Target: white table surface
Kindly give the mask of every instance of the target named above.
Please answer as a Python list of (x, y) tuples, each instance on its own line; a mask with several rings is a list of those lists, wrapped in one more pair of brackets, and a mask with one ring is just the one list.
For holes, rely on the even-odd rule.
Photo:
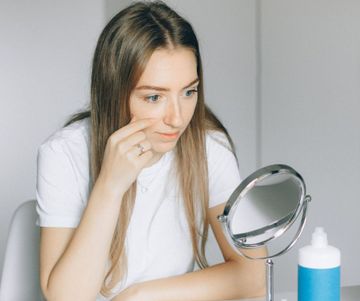
[[(341, 289), (341, 301), (359, 301), (360, 299), (360, 284), (359, 286), (355, 286), (343, 287)], [(282, 301), (283, 299), (287, 301), (297, 301), (297, 292), (287, 292), (283, 293), (275, 293), (275, 301)], [(264, 301), (267, 299), (265, 298), (253, 298), (249, 299), (239, 299), (236, 301)]]

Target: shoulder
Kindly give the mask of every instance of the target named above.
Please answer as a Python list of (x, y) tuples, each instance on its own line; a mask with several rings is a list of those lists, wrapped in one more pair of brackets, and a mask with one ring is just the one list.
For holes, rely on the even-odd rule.
[(206, 132), (206, 150), (208, 154), (221, 152), (229, 153), (233, 153), (230, 142), (229, 141), (227, 137), (223, 132), (211, 130)]
[(208, 166), (209, 188), (209, 208), (224, 203), (240, 182), (240, 177), (237, 159), (231, 147), (231, 145), (226, 135), (219, 131), (209, 131), (206, 136), (206, 146)]
[(206, 135), (206, 153), (208, 164), (209, 175), (211, 176), (212, 173), (215, 173), (221, 169), (225, 169), (231, 166), (238, 167), (237, 159), (231, 147), (231, 145), (227, 137), (223, 132), (217, 131), (208, 131)]
[(45, 152), (49, 151), (58, 152), (64, 152), (68, 153), (77, 152), (75, 153), (84, 152), (88, 152), (89, 147), (90, 127), (90, 118), (86, 118), (75, 122), (52, 133), (39, 147), (39, 152)]
[(89, 119), (85, 119), (73, 123), (56, 131), (47, 138), (39, 147), (37, 157), (37, 177), (36, 188), (37, 210), (39, 217), (38, 224), (44, 227), (76, 227), (79, 223), (80, 218), (88, 200), (90, 177), (88, 145), (89, 137)]

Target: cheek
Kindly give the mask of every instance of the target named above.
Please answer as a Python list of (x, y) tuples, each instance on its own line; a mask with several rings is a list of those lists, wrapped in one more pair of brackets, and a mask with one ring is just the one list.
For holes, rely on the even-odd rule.
[(132, 111), (132, 116), (133, 116), (135, 120), (139, 120), (149, 118), (156, 118), (156, 115), (151, 113), (152, 112), (146, 111), (134, 111), (133, 113)]
[(141, 119), (150, 118), (158, 118), (161, 114), (160, 110), (156, 107), (140, 101), (135, 101), (131, 103), (130, 108), (130, 112), (132, 117), (137, 120)]
[(185, 119), (186, 119), (189, 123), (192, 118), (194, 114), (196, 107), (197, 102), (194, 103), (196, 104), (193, 103), (190, 105), (185, 106), (183, 111), (183, 115)]

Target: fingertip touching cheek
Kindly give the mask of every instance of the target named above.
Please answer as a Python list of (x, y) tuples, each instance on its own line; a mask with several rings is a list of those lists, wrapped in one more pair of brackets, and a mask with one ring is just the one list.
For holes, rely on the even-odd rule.
[(171, 50), (167, 49), (156, 50), (150, 58), (143, 73), (140, 78), (130, 97), (130, 111), (133, 118), (137, 119), (153, 118), (157, 120), (154, 124), (144, 130), (147, 138), (150, 142), (155, 152), (164, 153), (174, 148), (179, 138), (190, 122), (195, 110), (198, 96), (197, 89), (199, 81), (197, 73), (197, 67), (195, 55), (191, 50), (184, 48), (176, 48)]

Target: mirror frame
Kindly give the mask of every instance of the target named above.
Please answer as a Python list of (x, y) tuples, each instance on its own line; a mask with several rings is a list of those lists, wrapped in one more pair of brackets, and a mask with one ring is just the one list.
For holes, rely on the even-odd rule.
[[(280, 164), (269, 165), (258, 170), (253, 173), (240, 183), (240, 184), (231, 195), (225, 206), (223, 214), (218, 216), (218, 219), (221, 223), (227, 239), (232, 247), (239, 253), (245, 257), (252, 259), (268, 259), (282, 254), (289, 250), (293, 246), (300, 235), (304, 227), (306, 219), (307, 204), (311, 200), (310, 196), (306, 195), (306, 187), (303, 179), (301, 175), (288, 165)], [(252, 188), (259, 182), (270, 176), (276, 174), (287, 174), (294, 178), (299, 183), (301, 190), (301, 196), (296, 208), (293, 212), (269, 225), (267, 225), (259, 229), (239, 234), (232, 234), (230, 223), (240, 202), (251, 188)], [(280, 236), (287, 231), (290, 226), (296, 221), (301, 212), (302, 212), (301, 224), (294, 238), (287, 247), (286, 247), (281, 251), (273, 255), (255, 258), (248, 256), (238, 249), (251, 249), (263, 246), (269, 241)], [(255, 243), (247, 243), (246, 237), (264, 234), (275, 229), (275, 233), (266, 239)]]

